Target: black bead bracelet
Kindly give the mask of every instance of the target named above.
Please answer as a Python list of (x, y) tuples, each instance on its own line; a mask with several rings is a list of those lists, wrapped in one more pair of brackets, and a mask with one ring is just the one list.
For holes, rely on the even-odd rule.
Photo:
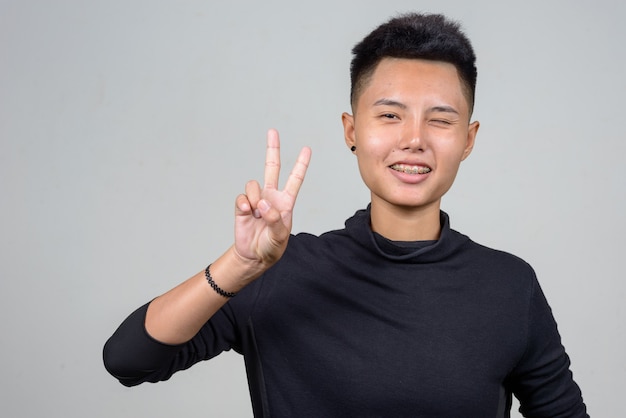
[(216, 284), (211, 276), (210, 271), (211, 264), (209, 264), (205, 270), (205, 275), (208, 282), (211, 287), (220, 295), (227, 298), (232, 298), (236, 296), (236, 293), (230, 292), (228, 292), (222, 289)]

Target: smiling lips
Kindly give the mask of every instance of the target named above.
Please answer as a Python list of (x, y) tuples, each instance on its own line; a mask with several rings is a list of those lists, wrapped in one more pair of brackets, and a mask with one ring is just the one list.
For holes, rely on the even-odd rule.
[(426, 174), (432, 171), (431, 168), (424, 166), (411, 165), (399, 164), (395, 164), (390, 166), (391, 169), (408, 174)]

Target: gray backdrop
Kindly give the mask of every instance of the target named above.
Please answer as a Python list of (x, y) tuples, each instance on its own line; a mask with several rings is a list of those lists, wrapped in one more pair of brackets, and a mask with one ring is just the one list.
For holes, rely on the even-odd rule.
[(441, 11), (462, 21), (478, 55), (479, 79), (475, 117), (482, 123), (473, 155), (463, 164), (457, 182), (443, 202), (455, 228), (486, 245), (510, 251), (534, 265), (555, 314), (578, 381), (593, 416), (609, 417), (620, 411), (626, 361), (623, 257), (626, 209), (623, 164), (626, 147), (624, 124), (626, 11), (623, 1), (531, 1), (510, 3), (490, 1), (273, 1), (20, 1), (0, 0), (0, 276), (1, 356), (0, 407), (4, 417), (110, 417), (247, 417), (250, 410), (242, 358), (231, 352), (176, 375), (168, 382), (125, 389), (104, 371), (101, 360), (102, 344), (131, 310), (198, 271), (231, 245), (233, 201), (248, 179), (262, 177), (266, 128), (277, 127), (282, 135), (285, 166), (290, 167), (300, 147), (310, 144), (315, 154), (297, 206), (294, 230), (318, 233), (343, 226), (343, 220), (368, 203), (368, 194), (359, 177), (354, 159), (344, 143), (339, 113), (348, 109), (350, 47), (368, 31), (400, 10)]

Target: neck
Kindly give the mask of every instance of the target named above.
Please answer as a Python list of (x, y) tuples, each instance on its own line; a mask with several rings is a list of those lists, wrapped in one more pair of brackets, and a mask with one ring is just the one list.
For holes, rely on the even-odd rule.
[(405, 208), (379, 202), (373, 201), (371, 207), (371, 226), (372, 230), (391, 240), (398, 241), (438, 240), (441, 231), (440, 218), (440, 202), (434, 202), (426, 207), (414, 208)]

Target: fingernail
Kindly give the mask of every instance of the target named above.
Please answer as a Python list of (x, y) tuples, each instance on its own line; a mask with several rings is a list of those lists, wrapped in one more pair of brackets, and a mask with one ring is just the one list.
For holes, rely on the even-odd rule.
[(264, 213), (268, 211), (270, 208), (271, 207), (269, 203), (265, 200), (260, 200), (257, 205), (259, 210)]

